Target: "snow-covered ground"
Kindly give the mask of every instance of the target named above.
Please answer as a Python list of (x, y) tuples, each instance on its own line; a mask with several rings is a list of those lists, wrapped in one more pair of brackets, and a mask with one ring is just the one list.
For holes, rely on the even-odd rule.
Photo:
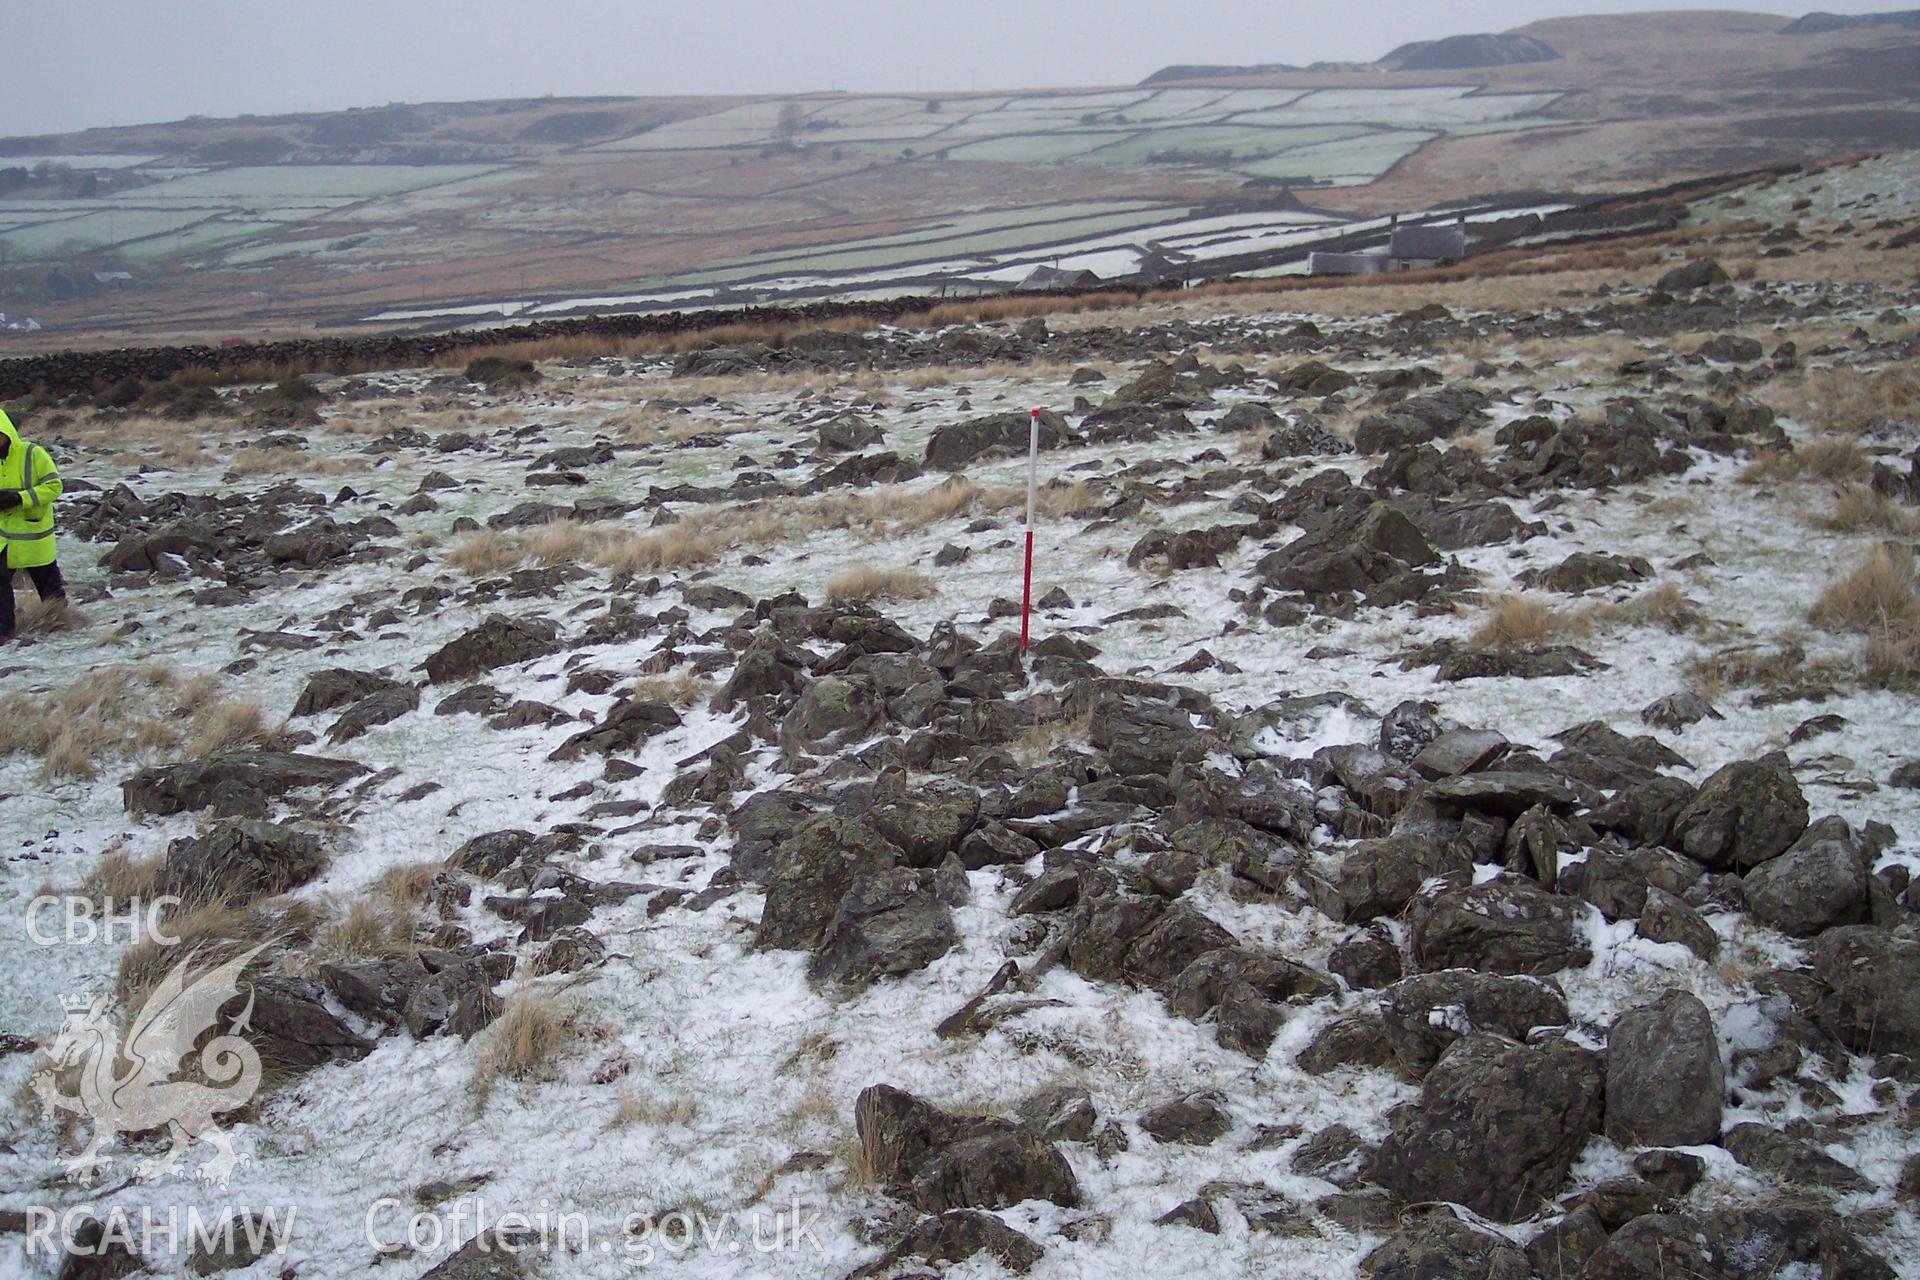
[[(923, 969), (851, 993), (808, 983), (802, 953), (753, 948), (761, 894), (749, 886), (700, 909), (649, 910), (652, 892), (597, 909), (588, 923), (611, 957), (586, 972), (506, 980), (576, 1007), (580, 1032), (542, 1076), (475, 1087), (489, 1040), (384, 1033), (366, 1059), (318, 1068), (275, 1090), (233, 1126), (250, 1161), (223, 1190), (176, 1170), (154, 1182), (80, 1187), (61, 1177), (71, 1147), (30, 1094), (34, 1055), (0, 1057), (0, 1093), (11, 1098), (0, 1156), (0, 1208), (295, 1208), (291, 1248), (237, 1275), (417, 1277), (473, 1231), (454, 1212), (584, 1215), (589, 1244), (541, 1257), (550, 1276), (841, 1276), (880, 1252), (860, 1226), (882, 1201), (850, 1171), (854, 1096), (883, 1081), (956, 1111), (1002, 1111), (1046, 1084), (1076, 1083), (1122, 1125), (1153, 1103), (1203, 1087), (1230, 1097), (1236, 1125), (1213, 1145), (1061, 1146), (1084, 1193), (1080, 1210), (1031, 1201), (1001, 1215), (1047, 1249), (1035, 1276), (1348, 1277), (1379, 1238), (1323, 1222), (1308, 1236), (1156, 1226), (1154, 1220), (1213, 1180), (1262, 1184), (1306, 1204), (1330, 1188), (1289, 1168), (1297, 1140), (1255, 1141), (1264, 1125), (1310, 1136), (1336, 1121), (1378, 1140), (1389, 1108), (1419, 1089), (1383, 1070), (1306, 1074), (1295, 1057), (1331, 1019), (1368, 999), (1353, 991), (1295, 1010), (1263, 1061), (1220, 1047), (1208, 1026), (1173, 1018), (1158, 995), (1051, 970), (1029, 994), (1047, 1002), (978, 1037), (941, 1040), (933, 1031), (1015, 952), (1014, 880), (994, 867), (971, 873), (955, 948)], [(65, 688), (112, 664), (164, 662), (284, 716), (313, 672), (342, 665), (417, 680), (421, 660), (491, 611), (545, 617), (568, 629), (617, 591), (604, 569), (528, 598), (477, 599), (448, 557), (456, 518), (485, 519), (523, 501), (645, 496), (650, 484), (728, 485), (743, 465), (797, 484), (818, 470), (801, 417), (845, 407), (873, 421), (900, 456), (918, 460), (934, 430), (984, 414), (1095, 398), (1131, 376), (1144, 354), (1092, 389), (1069, 383), (1067, 362), (924, 379), (916, 371), (688, 385), (651, 359), (550, 366), (534, 391), (498, 397), (445, 374), (373, 374), (330, 385), (323, 426), (306, 431), (307, 489), (354, 492), (335, 518), (386, 514), (401, 530), (387, 559), (281, 572), (239, 604), (195, 604), (196, 582), (106, 583), (101, 546), (66, 538), (62, 556), (88, 624), (9, 649), (11, 699)], [(1608, 664), (1594, 676), (1436, 682), (1432, 667), (1403, 670), (1392, 655), (1474, 629), (1472, 609), (1423, 616), (1411, 604), (1269, 626), (1237, 603), (1267, 545), (1247, 541), (1214, 566), (1159, 576), (1126, 560), (1143, 534), (1236, 522), (1245, 474), (1201, 500), (1046, 520), (1038, 535), (1034, 595), (1061, 586), (1073, 602), (1036, 618), (1036, 633), (1089, 639), (1104, 669), (1185, 683), (1235, 712), (1291, 695), (1343, 692), (1365, 705), (1328, 712), (1274, 749), (1287, 756), (1376, 737), (1379, 715), (1405, 699), (1432, 699), (1444, 716), (1546, 749), (1551, 733), (1594, 719), (1640, 734), (1639, 709), (1684, 687), (1707, 638), (1617, 623), (1578, 640)], [(1547, 535), (1458, 553), (1491, 595), (1579, 550), (1644, 557), (1728, 638), (1803, 637), (1813, 650), (1844, 657), (1854, 641), (1809, 631), (1807, 609), (1871, 538), (1819, 529), (1817, 483), (1740, 484), (1741, 459), (1698, 454), (1686, 474), (1603, 491), (1554, 491), (1504, 499)], [(430, 688), (421, 707), (343, 746), (311, 745), (383, 773), (324, 826), (327, 870), (292, 896), (337, 916), (393, 867), (445, 857), (471, 836), (506, 828), (548, 831), (610, 801), (659, 806), (679, 762), (735, 732), (741, 720), (694, 705), (636, 755), (637, 777), (607, 782), (598, 758), (554, 764), (547, 755), (580, 724), (493, 730), (472, 714), (434, 715)], [(1597, 361), (1522, 357), (1505, 313), (1461, 313), (1477, 350), (1409, 360), (1377, 341), (1383, 317), (1338, 319), (1265, 309), (1238, 315), (1169, 315), (1194, 353), (1253, 371), (1193, 415), (1199, 433), (1042, 453), (1040, 484), (1086, 482), (1098, 498), (1259, 461), (1219, 420), (1242, 400), (1306, 411), (1267, 380), (1304, 357), (1266, 354), (1301, 319), (1327, 330), (1327, 360), (1365, 380), (1422, 362), (1496, 395), (1490, 422), (1444, 447), (1491, 451), (1498, 426), (1529, 414), (1589, 415), (1629, 389)], [(985, 641), (1007, 629), (988, 604), (1018, 594), (1018, 515), (972, 511), (877, 539), (823, 527), (740, 548), (713, 566), (668, 570), (643, 611), (666, 609), (696, 580), (763, 598), (791, 589), (818, 601), (828, 581), (851, 568), (920, 568), (933, 594), (878, 606), (917, 637), (946, 621)], [(1849, 685), (1825, 702), (1756, 705), (1744, 690), (1715, 694), (1725, 717), (1662, 736), (1703, 778), (1728, 761), (1788, 750), (1814, 813), (1890, 823), (1898, 837), (1880, 863), (1920, 870), (1920, 792), (1884, 786), (1893, 767), (1920, 753), (1920, 706), (1911, 695)], [(155, 856), (202, 819), (129, 817), (118, 784), (139, 762), (103, 758), (92, 781), (50, 776), (24, 751), (0, 759), (0, 806), (12, 836), (0, 874), (0, 911), (20, 919), (37, 894), (75, 889), (105, 849)], [(1802, 946), (1734, 914), (1709, 915), (1725, 945), (1714, 965), (1587, 911), (1591, 964), (1557, 974), (1585, 1035), (1675, 984), (1697, 993), (1720, 1023), (1727, 1049), (1763, 1015), (1748, 980), (1753, 969), (1799, 961)], [(1866, 1060), (1855, 1058), (1826, 1109), (1788, 1089), (1734, 1105), (1724, 1121), (1849, 1117), (1849, 1159), (1878, 1189), (1840, 1198), (1842, 1213), (1878, 1213), (1880, 1252), (1911, 1260), (1920, 1224), (1892, 1190), (1916, 1146), (1903, 1120), (1870, 1098)], [(206, 423), (208, 457), (182, 466), (45, 416), (21, 425), (55, 449), (68, 479), (152, 494), (262, 492), (280, 475), (226, 476), (232, 449), (266, 430)], [(577, 876), (699, 890), (729, 864), (730, 843), (693, 804), (628, 835), (607, 828), (563, 862)], [(118, 946), (36, 944), (22, 927), (0, 930), (0, 1030), (45, 1040), (61, 1025), (61, 996), (112, 982)], [(1187, 899), (1245, 942), (1321, 969), (1344, 930), (1317, 912), (1248, 899), (1208, 875)], [(646, 402), (672, 422), (710, 418), (728, 432), (719, 442), (623, 450), (574, 488), (527, 489), (529, 460), (552, 449), (620, 439), (610, 423)], [(492, 673), (502, 689), (592, 719), (615, 697), (565, 690), (576, 668), (631, 672), (661, 647), (658, 633), (561, 653)], [(396, 426), (483, 433), (480, 450), (363, 452), (368, 397)], [(483, 1180), (432, 1210), (446, 1237), (380, 1260), (368, 1235), (397, 1239), (425, 1183)], [(621, 1235), (627, 1216), (680, 1210), (741, 1232), (682, 1249)], [(1819, 318), (1837, 338), (1859, 323), (1884, 336), (1920, 319), (1912, 293), (1887, 290)], [(1760, 1195), (1769, 1180), (1706, 1146), (1714, 1204)], [(810, 1226), (799, 1248), (759, 1257), (745, 1234), (795, 1209)], [(1626, 1171), (1626, 1153), (1596, 1136), (1575, 1168), (1571, 1191)], [(448, 919), (484, 942), (519, 932), (483, 906), (485, 886)], [(314, 648), (253, 650), (259, 664), (228, 675), (253, 634), (281, 630), (316, 639)], [(397, 512), (431, 470), (457, 480), (429, 513)], [(1023, 486), (1023, 458), (970, 466), (980, 486)], [(1332, 465), (1359, 479), (1378, 459), (1351, 456), (1302, 459), (1292, 481)], [(401, 620), (329, 631), (314, 624), (337, 609), (362, 619), (391, 604)], [(747, 757), (752, 789), (787, 782), (769, 748)], [(636, 868), (637, 847), (697, 845), (698, 854)], [(43, 1274), (1, 1235), (0, 1274)], [(1813, 714), (1845, 722), (1802, 744), (1788, 736)], [(1228, 666), (1166, 675), (1201, 647)], [(1105, 621), (1154, 603), (1179, 606), (1172, 617)], [(418, 610), (401, 593), (430, 585), (452, 594)], [(691, 610), (696, 637), (738, 610)], [(1710, 368), (1677, 365), (1689, 391), (1705, 391)], [(1232, 229), (1254, 238), (1294, 233), (1245, 221)], [(1003, 1274), (979, 1256), (948, 1275)], [(962, 563), (933, 568), (948, 543), (971, 550)], [(616, 1127), (615, 1111), (637, 1099), (645, 1117)], [(1920, 430), (1908, 422), (1889, 443), (1910, 451)]]

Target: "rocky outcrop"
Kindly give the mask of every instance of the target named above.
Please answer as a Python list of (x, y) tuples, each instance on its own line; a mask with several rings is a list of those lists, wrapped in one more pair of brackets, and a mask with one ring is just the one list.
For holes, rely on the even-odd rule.
[(284, 752), (237, 752), (144, 769), (122, 782), (123, 800), (129, 813), (165, 815), (211, 808), (216, 816), (263, 817), (270, 802), (302, 790), (330, 790), (370, 770), (357, 762)]
[(1375, 1157), (1370, 1176), (1410, 1200), (1450, 1200), (1498, 1221), (1519, 1221), (1560, 1191), (1574, 1160), (1601, 1119), (1604, 1091), (1603, 1069), (1595, 1056), (1560, 1039), (1522, 1046), (1486, 1036), (1470, 1036), (1452, 1045), (1424, 1078), (1421, 1101), (1386, 1138)]

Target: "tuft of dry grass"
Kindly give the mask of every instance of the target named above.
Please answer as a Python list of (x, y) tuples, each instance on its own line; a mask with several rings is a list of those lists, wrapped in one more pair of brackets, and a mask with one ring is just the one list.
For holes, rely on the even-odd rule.
[(1871, 470), (1871, 460), (1856, 438), (1849, 436), (1822, 435), (1794, 449), (1762, 451), (1736, 475), (1739, 482), (1749, 484), (1771, 484), (1816, 479), (1839, 483), (1863, 479)]
[(1776, 392), (1771, 399), (1776, 409), (1824, 430), (1858, 434), (1883, 421), (1914, 421), (1920, 418), (1920, 373), (1902, 365), (1875, 371), (1862, 371), (1851, 367), (1837, 366), (1808, 371), (1796, 382)]
[(606, 1125), (610, 1129), (622, 1129), (637, 1126), (661, 1128), (690, 1124), (699, 1114), (699, 1099), (690, 1092), (648, 1096), (637, 1094), (624, 1085), (618, 1091), (614, 1113)]
[(904, 600), (929, 598), (936, 593), (935, 582), (927, 575), (909, 568), (884, 569), (871, 567), (851, 569), (833, 577), (825, 587), (829, 600), (845, 601)]
[(413, 948), (418, 917), (417, 902), (404, 902), (395, 897), (384, 900), (369, 897), (355, 900), (345, 914), (327, 926), (322, 935), (321, 944), (330, 953), (354, 957), (379, 957), (403, 955)]
[(1871, 532), (1905, 536), (1920, 534), (1920, 512), (1862, 483), (1851, 483), (1835, 487), (1831, 509), (1814, 521), (1820, 527), (1839, 532)]
[(261, 943), (270, 944), (270, 949), (304, 941), (311, 936), (315, 921), (314, 909), (302, 902), (291, 902), (274, 909), (259, 905), (239, 907), (223, 898), (193, 906), (176, 908), (165, 916), (162, 926), (165, 935), (175, 941), (165, 944), (153, 936), (133, 943), (120, 955), (113, 994), (123, 1010), (138, 1011), (152, 990), (184, 958), (193, 956), (198, 964), (218, 963)]
[(86, 616), (63, 597), (42, 601), (35, 592), (16, 596), (16, 626), (19, 634), (48, 634), (77, 630), (89, 624)]
[(1845, 577), (1829, 585), (1821, 594), (1809, 614), (1809, 621), (1828, 630), (1874, 632), (1920, 616), (1920, 595), (1916, 595), (1914, 554), (1907, 548), (1885, 544), (1876, 547)]
[(1920, 616), (1908, 614), (1870, 632), (1862, 656), (1864, 673), (1868, 682), (1875, 687), (1893, 689), (1911, 689), (1920, 683)]
[(383, 870), (373, 883), (373, 889), (395, 906), (410, 906), (418, 904), (424, 900), (434, 876), (444, 869), (446, 863), (441, 859), (429, 859), (393, 865)]
[(1627, 601), (1618, 604), (1606, 602), (1589, 605), (1582, 611), (1583, 625), (1627, 624), (1656, 627), (1674, 634), (1704, 629), (1709, 622), (1696, 603), (1688, 598), (1678, 586), (1672, 583), (1663, 582), (1654, 585)]
[(367, 469), (365, 462), (357, 459), (339, 458), (306, 450), (279, 446), (267, 447), (245, 447), (235, 450), (226, 461), (227, 473), (234, 476), (285, 475), (303, 474), (314, 475), (334, 475)]
[(243, 745), (259, 743), (271, 736), (259, 703), (249, 700), (219, 700), (207, 702), (194, 716), (192, 733), (187, 745), (188, 754), (197, 756), (211, 754)]
[(643, 675), (635, 683), (631, 696), (635, 699), (661, 701), (683, 711), (705, 700), (712, 683), (689, 668), (676, 672), (654, 675)]
[(1469, 636), (1469, 644), (1482, 649), (1505, 650), (1543, 645), (1566, 635), (1583, 631), (1589, 623), (1586, 615), (1561, 609), (1539, 596), (1511, 593), (1494, 598)]
[[(585, 524), (563, 519), (522, 530), (484, 530), (465, 536), (447, 551), (448, 562), (474, 576), (503, 572), (520, 564), (593, 564), (617, 573), (643, 574), (702, 567), (733, 551), (784, 542), (824, 529), (847, 530), (875, 542), (965, 515), (1024, 510), (1025, 491), (1012, 486), (984, 488), (963, 477), (953, 477), (929, 488), (883, 485), (861, 493), (830, 495), (803, 502), (767, 502), (692, 510), (672, 524), (639, 530), (615, 523)], [(1037, 509), (1054, 519), (1083, 513), (1096, 504), (1098, 491), (1086, 482), (1044, 485), (1035, 496)]]
[(1795, 641), (1783, 639), (1769, 646), (1746, 644), (1729, 647), (1698, 655), (1688, 662), (1686, 670), (1692, 689), (1711, 699), (1719, 698), (1728, 689), (1789, 686), (1808, 680), (1816, 669), (1808, 660), (1804, 646)]
[(508, 999), (499, 1017), (487, 1030), (487, 1043), (476, 1059), (473, 1084), (483, 1094), (502, 1078), (525, 1080), (550, 1071), (564, 1049), (574, 1042), (581, 1032), (580, 1011), (574, 1003), (547, 991), (523, 987)]
[(227, 699), (214, 679), (207, 676), (184, 677), (162, 662), (143, 665), (119, 665), (100, 668), (60, 690), (16, 696), (7, 716), (0, 718), (0, 755), (24, 753), (41, 757), (46, 778), (92, 778), (106, 762), (184, 747), (198, 755), (271, 737), (257, 702)]
[(157, 894), (163, 862), (159, 855), (138, 856), (131, 854), (123, 844), (115, 844), (104, 851), (83, 882), (82, 888), (87, 895), (98, 900), (126, 901), (152, 898)]
[(1828, 630), (1859, 633), (1866, 637), (1859, 661), (1860, 673), (1869, 685), (1882, 688), (1910, 688), (1920, 681), (1920, 579), (1916, 579), (1915, 554), (1908, 548), (1894, 543), (1876, 546), (1850, 573), (1825, 589), (1808, 614), (1811, 622)]

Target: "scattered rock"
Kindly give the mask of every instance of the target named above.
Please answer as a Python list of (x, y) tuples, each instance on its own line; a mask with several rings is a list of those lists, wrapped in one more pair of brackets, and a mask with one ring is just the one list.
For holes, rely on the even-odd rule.
[(1410, 1200), (1452, 1200), (1499, 1222), (1523, 1219), (1560, 1190), (1573, 1161), (1600, 1120), (1604, 1090), (1603, 1069), (1595, 1056), (1560, 1039), (1522, 1046), (1488, 1036), (1469, 1036), (1452, 1045), (1424, 1078), (1421, 1101), (1387, 1137), (1376, 1155), (1370, 1177)]
[(1605, 1129), (1608, 1137), (1622, 1146), (1702, 1145), (1716, 1141), (1727, 1093), (1719, 1044), (1710, 1014), (1700, 999), (1684, 991), (1671, 991), (1659, 1001), (1621, 1014), (1608, 1036)]

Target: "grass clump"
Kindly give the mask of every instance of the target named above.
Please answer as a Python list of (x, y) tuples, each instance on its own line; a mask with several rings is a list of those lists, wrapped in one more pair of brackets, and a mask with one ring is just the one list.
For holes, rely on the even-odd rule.
[(498, 1019), (488, 1028), (486, 1044), (476, 1062), (473, 1084), (482, 1097), (501, 1079), (526, 1080), (549, 1074), (564, 1051), (579, 1038), (582, 1028), (579, 1007), (544, 990), (524, 988), (508, 998)]
[(637, 1126), (652, 1127), (669, 1127), (689, 1124), (699, 1115), (698, 1098), (691, 1093), (644, 1095), (622, 1086), (618, 1093), (614, 1112), (608, 1122), (608, 1129), (623, 1129)]
[(165, 663), (101, 667), (62, 689), (17, 697), (7, 717), (0, 718), (0, 755), (24, 753), (42, 758), (44, 777), (91, 779), (108, 762), (181, 749), (197, 756), (267, 740), (272, 736), (258, 702), (225, 697), (217, 681), (207, 676), (182, 676)]
[(1876, 547), (1846, 576), (1832, 583), (1821, 593), (1808, 617), (1815, 626), (1837, 631), (1873, 632), (1920, 619), (1920, 597), (1916, 596), (1914, 555), (1908, 548), (1885, 544)]
[(1510, 650), (1541, 646), (1570, 634), (1585, 630), (1587, 623), (1583, 615), (1560, 609), (1540, 596), (1512, 592), (1493, 599), (1468, 637), (1473, 647), (1485, 650)]
[(933, 579), (919, 571), (907, 568), (886, 569), (866, 567), (850, 570), (835, 576), (827, 583), (826, 594), (831, 601), (912, 600), (930, 598), (936, 591)]
[(149, 994), (181, 960), (191, 957), (197, 968), (217, 965), (250, 948), (266, 943), (269, 953), (310, 941), (319, 918), (313, 906), (296, 900), (271, 906), (260, 904), (241, 906), (224, 897), (190, 907), (177, 907), (166, 914), (158, 933), (174, 940), (164, 944), (156, 937), (142, 938), (121, 954), (113, 992), (121, 1008), (131, 1013), (141, 1008)]
[(1761, 453), (1738, 473), (1737, 479), (1742, 483), (1755, 484), (1779, 483), (1814, 479), (1843, 483), (1860, 480), (1870, 473), (1872, 460), (1854, 436), (1823, 435), (1796, 448), (1768, 450)]
[(1920, 372), (1904, 366), (1866, 372), (1842, 366), (1813, 370), (1776, 397), (1776, 408), (1821, 429), (1857, 434), (1884, 422), (1910, 422), (1920, 418)]
[(1832, 505), (1829, 512), (1815, 521), (1820, 527), (1839, 532), (1867, 532), (1909, 536), (1920, 533), (1920, 512), (1864, 483), (1847, 483), (1834, 489)]
[(82, 883), (82, 889), (89, 896), (98, 900), (126, 901), (151, 899), (158, 894), (163, 861), (159, 855), (138, 856), (130, 853), (124, 845), (116, 843), (105, 850)]

